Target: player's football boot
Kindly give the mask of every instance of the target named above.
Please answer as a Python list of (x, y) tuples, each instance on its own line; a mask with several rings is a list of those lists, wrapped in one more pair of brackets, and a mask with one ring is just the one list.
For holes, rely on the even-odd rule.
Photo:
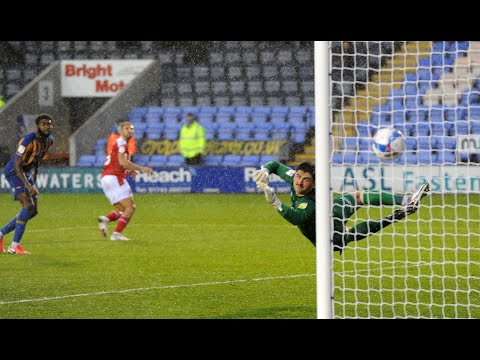
[(103, 237), (107, 237), (108, 233), (108, 226), (109, 220), (107, 217), (103, 216), (99, 216), (98, 219), (100, 234)]
[(420, 202), (422, 198), (426, 196), (430, 190), (430, 185), (427, 181), (427, 183), (423, 184), (416, 192), (412, 194), (407, 205), (408, 206), (412, 206), (419, 207)]
[(119, 240), (123, 240), (125, 241), (130, 240), (130, 239), (124, 236), (121, 233), (116, 232), (112, 233), (112, 234), (110, 238), (110, 240), (114, 241)]
[(393, 220), (400, 220), (404, 218), (409, 215), (413, 214), (417, 211), (419, 207), (417, 206), (411, 205), (409, 204), (403, 208), (395, 210), (393, 214)]
[(10, 254), (30, 254), (32, 253), (24, 249), (19, 245), (18, 245), (14, 248), (9, 247), (7, 251)]

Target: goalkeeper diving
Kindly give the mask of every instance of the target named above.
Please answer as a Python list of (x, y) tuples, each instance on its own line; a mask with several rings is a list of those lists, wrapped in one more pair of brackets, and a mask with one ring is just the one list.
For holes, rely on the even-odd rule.
[[(407, 195), (393, 194), (388, 192), (366, 191), (359, 191), (343, 194), (333, 199), (333, 239), (334, 251), (340, 251), (340, 255), (349, 242), (363, 239), (400, 220), (416, 212), (419, 208), (421, 199), (427, 195), (431, 187), (427, 181), (415, 193)], [(275, 161), (270, 161), (252, 174), (258, 188), (264, 191), (266, 201), (284, 218), (292, 224), (298, 226), (301, 233), (316, 247), (315, 188), (315, 166), (308, 162), (301, 163), (295, 170)], [(393, 214), (381, 219), (364, 221), (350, 228), (346, 225), (350, 217), (363, 205), (398, 205), (403, 206), (393, 212)], [(291, 185), (290, 206), (285, 205), (276, 195), (273, 188), (269, 186), (269, 177), (272, 173), (277, 175)]]

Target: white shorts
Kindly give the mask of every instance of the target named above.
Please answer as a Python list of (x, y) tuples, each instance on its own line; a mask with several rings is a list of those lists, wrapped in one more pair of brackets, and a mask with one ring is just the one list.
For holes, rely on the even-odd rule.
[(120, 186), (117, 177), (113, 175), (106, 175), (101, 178), (101, 185), (106, 196), (112, 205), (120, 201), (133, 196), (131, 188), (127, 180), (125, 178), (123, 185)]

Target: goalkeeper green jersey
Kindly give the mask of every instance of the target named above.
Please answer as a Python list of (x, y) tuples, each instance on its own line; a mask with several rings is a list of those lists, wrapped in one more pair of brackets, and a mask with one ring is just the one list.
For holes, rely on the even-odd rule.
[(292, 224), (298, 226), (298, 227), (302, 234), (310, 240), (315, 247), (316, 245), (316, 238), (315, 195), (315, 189), (303, 197), (296, 196), (293, 184), (295, 171), (292, 169), (284, 165), (274, 161), (271, 161), (264, 165), (264, 168), (268, 169), (269, 173), (274, 173), (291, 185), (291, 206), (289, 207), (282, 203), (281, 210), (278, 210), (279, 214)]

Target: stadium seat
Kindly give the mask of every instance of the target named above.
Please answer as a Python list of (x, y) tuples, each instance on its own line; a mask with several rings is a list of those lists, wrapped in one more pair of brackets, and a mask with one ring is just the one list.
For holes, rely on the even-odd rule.
[(199, 106), (199, 116), (203, 114), (216, 114), (217, 112), (217, 107), (211, 106)]
[(150, 166), (146, 164), (148, 164), (150, 159), (149, 155), (143, 155), (139, 154), (141, 155), (135, 155), (132, 157), (132, 161), (136, 164), (143, 166)]
[(262, 165), (258, 162), (260, 161), (260, 156), (258, 155), (243, 155), (240, 161), (240, 166), (254, 166), (256, 167)]
[(270, 132), (268, 129), (264, 129), (258, 128), (260, 129), (254, 129), (252, 137), (253, 142), (254, 141), (269, 141), (270, 139)]
[(235, 155), (229, 154), (224, 156), (222, 165), (232, 167), (239, 166), (241, 159), (241, 155)]
[[(288, 139), (289, 134), (290, 130), (289, 128), (286, 128), (282, 129), (274, 129), (271, 134), (271, 138), (272, 140), (283, 139)], [(301, 141), (296, 141), (297, 140), (292, 138), (292, 140), (295, 142), (303, 142), (303, 140)]]
[(105, 155), (100, 155), (95, 157), (97, 158), (96, 159), (94, 165), (96, 167), (104, 167), (105, 163), (107, 159), (107, 156)]
[(166, 165), (169, 166), (183, 166), (185, 161), (183, 156), (178, 154), (174, 154), (176, 155), (171, 155), (167, 157), (167, 160)]
[(205, 156), (205, 165), (208, 166), (219, 166), (222, 164), (223, 160), (223, 155), (209, 155)]
[(254, 125), (255, 124), (250, 121), (250, 115), (246, 113), (239, 113), (237, 112), (234, 118), (235, 121), (234, 121), (237, 125), (238, 128), (251, 129), (253, 129)]
[(278, 156), (274, 155), (271, 155), (263, 154), (261, 155), (260, 156), (260, 164), (263, 165), (271, 161), (277, 161), (278, 163), (279, 159)]
[(217, 132), (217, 140), (224, 141), (229, 141), (233, 140), (234, 136), (234, 129), (232, 128), (219, 128)]
[(161, 167), (166, 165), (167, 160), (167, 156), (165, 155), (153, 154), (148, 160), (148, 166), (153, 167)]
[(251, 138), (251, 129), (247, 128), (238, 128), (236, 131), (235, 135), (235, 139), (241, 141), (249, 141)]
[(348, 151), (358, 151), (359, 149), (359, 142), (357, 137), (345, 137), (342, 142), (341, 146), (341, 150)]
[(456, 163), (456, 156), (454, 151), (448, 150), (442, 150), (438, 152), (438, 153), (436, 162), (440, 164), (451, 164)]
[(179, 137), (179, 129), (171, 128), (165, 128), (162, 135), (164, 139), (173, 141), (178, 139)]
[(437, 159), (437, 155), (436, 153), (432, 153), (431, 150), (419, 150), (417, 151), (418, 163), (421, 164), (433, 164), (435, 163)]
[(96, 160), (96, 156), (94, 155), (81, 155), (77, 162), (76, 166), (81, 167), (93, 167), (95, 164)]

